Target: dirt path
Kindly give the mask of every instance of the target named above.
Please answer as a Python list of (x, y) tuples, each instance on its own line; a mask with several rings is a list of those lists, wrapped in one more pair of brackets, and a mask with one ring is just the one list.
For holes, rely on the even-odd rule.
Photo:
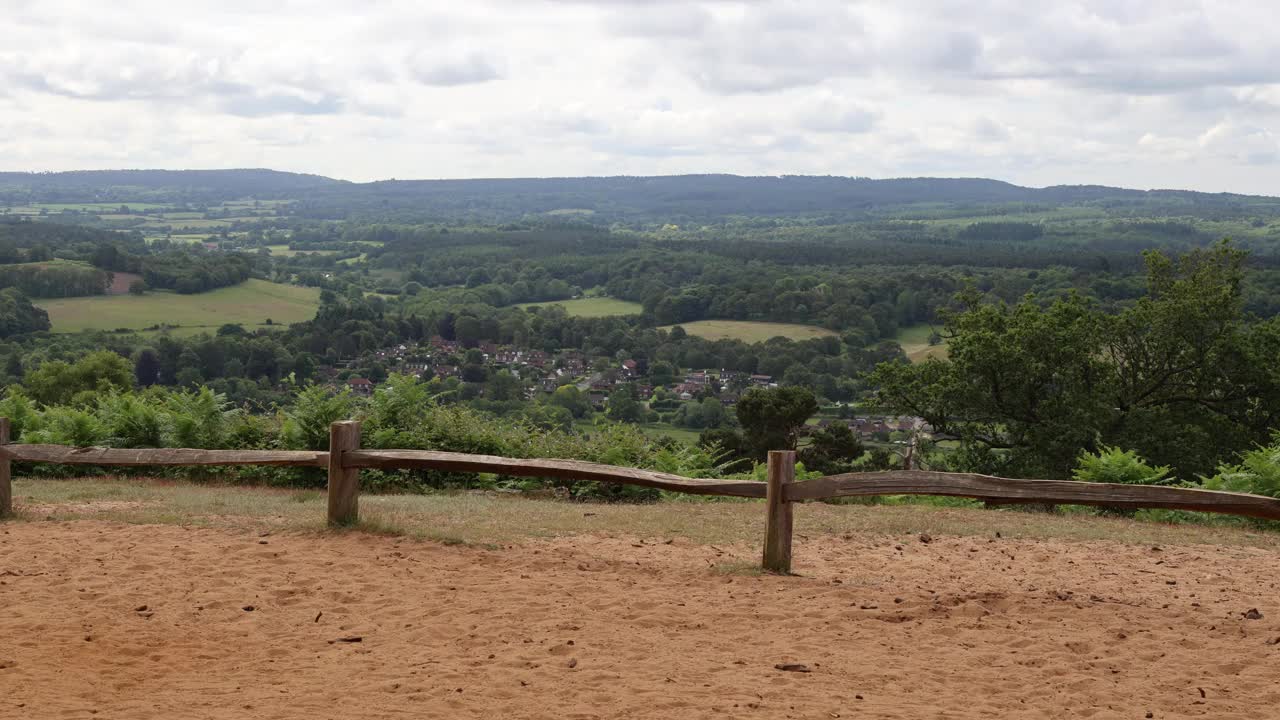
[[(1251, 548), (1153, 547), (978, 538), (890, 539), (833, 537), (798, 543), (797, 578), (723, 575), (714, 567), (754, 560), (754, 550), (583, 537), (490, 550), (363, 535), (272, 535), (81, 521), (0, 524), (0, 717), (45, 718), (590, 718), (1145, 718), (1257, 718), (1274, 716), (1280, 701), (1279, 553)], [(779, 664), (803, 664), (810, 672), (779, 671)]]

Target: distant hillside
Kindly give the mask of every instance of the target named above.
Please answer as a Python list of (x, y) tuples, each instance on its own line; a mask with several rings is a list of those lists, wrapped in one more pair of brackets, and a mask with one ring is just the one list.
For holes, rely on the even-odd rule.
[(952, 206), (972, 215), (995, 214), (1010, 206), (1052, 208), (1067, 205), (1089, 205), (1122, 215), (1159, 216), (1196, 215), (1204, 217), (1280, 217), (1280, 198), (1172, 190), (1145, 191), (1099, 186), (1056, 186), (1038, 189), (982, 178), (915, 178), (881, 179), (823, 176), (746, 177), (731, 175), (517, 179), (400, 180), (354, 183), (319, 176), (255, 169), (233, 170), (135, 170), (50, 173), (0, 173), (0, 203), (102, 201), (214, 202), (247, 197), (293, 199), (302, 216), (330, 219), (358, 217), (408, 221), (435, 220), (509, 221), (549, 213), (597, 222), (705, 222), (730, 216), (807, 216), (819, 219), (875, 219), (907, 207)]
[(119, 170), (42, 173), (0, 172), (0, 203), (42, 202), (113, 202), (136, 201), (184, 202), (211, 202), (248, 197), (266, 198), (291, 198), (300, 193), (349, 183), (320, 176), (261, 169), (236, 169), (232, 170)]

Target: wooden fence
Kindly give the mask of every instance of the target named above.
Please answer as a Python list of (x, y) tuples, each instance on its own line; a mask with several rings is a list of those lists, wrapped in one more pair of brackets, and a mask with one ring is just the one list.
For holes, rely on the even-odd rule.
[(103, 466), (184, 466), (263, 465), (328, 468), (327, 521), (332, 525), (351, 525), (358, 520), (359, 470), (363, 468), (412, 468), (622, 483), (693, 494), (764, 499), (766, 503), (766, 528), (762, 565), (767, 571), (790, 573), (793, 505), (798, 502), (840, 497), (913, 494), (964, 497), (1003, 502), (1080, 504), (1135, 509), (1143, 508), (1180, 509), (1280, 520), (1280, 500), (1256, 495), (1169, 487), (1000, 478), (982, 475), (920, 471), (895, 471), (843, 474), (795, 482), (795, 451), (770, 451), (767, 483), (740, 480), (696, 479), (665, 473), (572, 460), (524, 459), (424, 450), (360, 450), (360, 424), (354, 420), (332, 423), (329, 451), (76, 448), (58, 445), (9, 444), (10, 420), (0, 417), (0, 517), (12, 513), (11, 470), (12, 461)]

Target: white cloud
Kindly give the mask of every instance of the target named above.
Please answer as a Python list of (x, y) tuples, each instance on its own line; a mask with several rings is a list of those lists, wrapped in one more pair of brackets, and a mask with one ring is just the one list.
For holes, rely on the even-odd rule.
[(180, 23), (170, 2), (126, 0), (108, 12), (86, 12), (79, 0), (9, 0), (0, 23), (0, 165), (33, 170), (114, 167), (271, 166), (347, 178), (504, 176), (702, 172), (992, 176), (1029, 184), (1090, 183), (1274, 192), (1280, 128), (1280, 49), (1265, 31), (1275, 16), (1270, 0), (990, 0), (977, 9), (966, 0), (911, 3), (781, 0), (692, 2), (625, 0), (474, 0), (466, 3), (204, 0), (183, 3)]

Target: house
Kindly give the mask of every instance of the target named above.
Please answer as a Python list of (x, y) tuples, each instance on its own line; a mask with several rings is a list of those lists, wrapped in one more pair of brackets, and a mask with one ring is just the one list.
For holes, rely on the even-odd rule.
[(758, 386), (768, 386), (774, 381), (771, 375), (753, 374), (750, 378), (751, 383)]
[(705, 386), (708, 381), (708, 377), (706, 371), (697, 371), (688, 374), (685, 379), (686, 384)]
[(622, 375), (627, 378), (633, 378), (637, 376), (637, 364), (635, 360), (631, 359), (623, 360), (621, 367)]
[(365, 378), (356, 377), (348, 380), (347, 385), (353, 394), (361, 396), (368, 396), (372, 395), (375, 383)]

